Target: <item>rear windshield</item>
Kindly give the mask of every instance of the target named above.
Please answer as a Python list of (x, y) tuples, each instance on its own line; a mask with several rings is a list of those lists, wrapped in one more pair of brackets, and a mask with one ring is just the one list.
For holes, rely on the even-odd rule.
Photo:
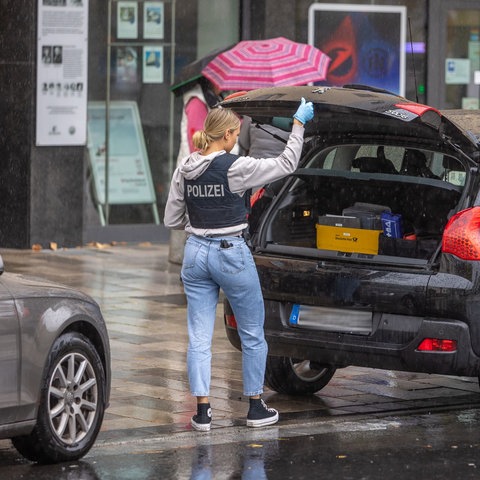
[(372, 173), (398, 174), (413, 177), (420, 177), (441, 180), (457, 186), (464, 186), (466, 179), (465, 167), (457, 159), (439, 152), (415, 148), (409, 148), (402, 146), (374, 145), (341, 145), (319, 151), (313, 155), (304, 168), (318, 168), (331, 170)]

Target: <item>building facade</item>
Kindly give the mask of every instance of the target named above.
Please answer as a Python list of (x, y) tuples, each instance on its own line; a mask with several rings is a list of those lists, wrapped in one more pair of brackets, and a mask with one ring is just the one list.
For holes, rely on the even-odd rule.
[[(32, 0), (2, 1), (0, 84), (3, 115), (0, 172), (2, 199), (0, 206), (0, 246), (7, 248), (30, 248), (34, 243), (46, 248), (53, 242), (64, 247), (78, 246), (90, 241), (153, 240), (166, 239), (161, 219), (178, 148), (182, 99), (170, 91), (181, 68), (215, 49), (225, 47), (243, 39), (258, 39), (282, 36), (295, 41), (315, 44), (333, 58), (326, 84), (360, 83), (366, 79), (380, 88), (392, 86), (386, 80), (389, 63), (384, 51), (393, 51), (398, 65), (391, 73), (404, 97), (442, 109), (453, 108), (478, 109), (480, 74), (480, 3), (476, 0), (431, 0), (324, 2), (305, 0), (36, 0), (32, 10)], [(61, 142), (62, 122), (41, 130), (53, 118), (58, 119), (62, 113), (85, 125), (86, 139), (71, 140), (80, 129), (69, 128), (65, 142)], [(70, 81), (76, 74), (81, 80)], [(53, 74), (57, 80), (47, 80)]]

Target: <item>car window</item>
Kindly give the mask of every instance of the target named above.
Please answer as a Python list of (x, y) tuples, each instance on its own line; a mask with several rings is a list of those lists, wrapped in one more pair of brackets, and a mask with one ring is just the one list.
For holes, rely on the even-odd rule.
[(439, 152), (401, 146), (370, 144), (357, 144), (355, 145), (342, 145), (319, 150), (315, 152), (305, 166), (311, 169), (317, 168), (342, 172), (347, 171), (365, 173), (378, 173), (428, 178), (445, 181), (457, 186), (464, 186), (466, 179), (466, 169), (459, 160)]

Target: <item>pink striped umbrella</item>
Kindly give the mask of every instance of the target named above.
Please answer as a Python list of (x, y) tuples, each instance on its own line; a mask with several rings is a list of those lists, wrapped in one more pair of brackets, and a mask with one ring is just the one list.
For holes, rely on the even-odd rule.
[(203, 75), (224, 91), (237, 90), (250, 90), (263, 87), (306, 85), (311, 82), (325, 80), (330, 59), (326, 54), (311, 45), (294, 42), (283, 37), (270, 39), (242, 41), (232, 48), (220, 54), (210, 61), (202, 71)]

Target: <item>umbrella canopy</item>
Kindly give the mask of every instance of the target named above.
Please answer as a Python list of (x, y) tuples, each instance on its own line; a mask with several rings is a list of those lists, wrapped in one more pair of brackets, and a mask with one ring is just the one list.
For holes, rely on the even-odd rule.
[(231, 45), (213, 50), (197, 60), (182, 67), (179, 73), (175, 77), (174, 84), (169, 88), (176, 96), (180, 96), (187, 90), (191, 88), (199, 81), (202, 76), (202, 70), (207, 64), (219, 54), (231, 48), (233, 46)]
[(305, 85), (311, 82), (325, 80), (330, 61), (330, 57), (312, 45), (294, 42), (283, 37), (252, 41), (241, 41), (232, 48), (221, 53), (213, 58), (202, 71), (202, 74), (222, 90), (249, 90), (267, 87)]

